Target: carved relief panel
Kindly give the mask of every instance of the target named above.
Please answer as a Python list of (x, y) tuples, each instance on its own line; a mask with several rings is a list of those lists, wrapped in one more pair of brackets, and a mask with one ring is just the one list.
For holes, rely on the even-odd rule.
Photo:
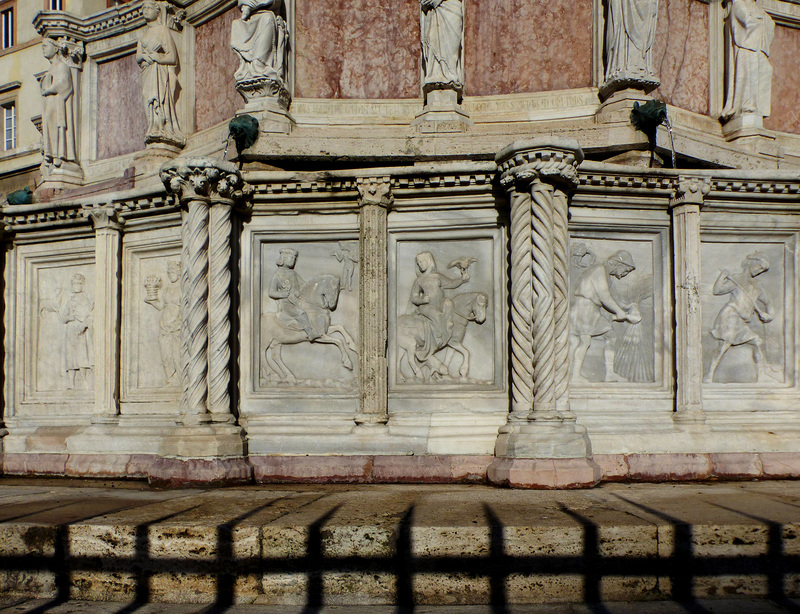
[(400, 233), (393, 235), (390, 242), (390, 317), (389, 332), (390, 344), (389, 361), (390, 385), (393, 390), (496, 388), (502, 386), (503, 316), (505, 312), (502, 271), (499, 267), (501, 243), (492, 231), (441, 232), (424, 235)]
[(745, 237), (719, 234), (705, 239), (701, 246), (702, 266), (703, 373), (705, 386), (709, 388), (734, 384), (772, 388), (792, 385), (794, 378), (794, 341), (795, 319), (794, 296), (794, 255), (793, 238)]
[(121, 381), (124, 401), (163, 401), (174, 400), (180, 392), (181, 379), (180, 308), (180, 241), (177, 229), (127, 235), (124, 250), (122, 364)]
[(590, 231), (582, 232), (576, 231), (570, 235), (570, 375), (572, 388), (626, 385), (663, 385), (665, 378), (664, 369), (665, 337), (670, 331), (664, 308), (663, 233), (614, 233)]
[(257, 355), (253, 365), (252, 376), (256, 391), (276, 391), (292, 389), (332, 389), (340, 391), (355, 391), (357, 387), (358, 353), (358, 312), (359, 258), (358, 243), (355, 239), (344, 238), (330, 241), (297, 240), (290, 242), (260, 242), (258, 246), (259, 280), (257, 297), (258, 309), (253, 333)]
[(15, 365), (11, 370), (21, 370), (22, 379), (14, 376), (21, 403), (48, 404), (78, 403), (86, 413), (91, 412), (94, 393), (94, 316), (96, 299), (94, 289), (94, 250), (93, 239), (35, 246), (20, 246), (11, 261), (16, 263), (14, 274), (8, 282), (24, 300), (16, 304), (16, 320), (8, 324), (7, 338)]

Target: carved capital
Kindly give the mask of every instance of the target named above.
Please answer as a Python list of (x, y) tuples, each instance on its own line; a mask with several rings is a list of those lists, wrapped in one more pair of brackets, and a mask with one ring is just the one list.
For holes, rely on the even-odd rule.
[(109, 229), (119, 231), (123, 229), (125, 222), (119, 215), (120, 211), (118, 207), (106, 204), (106, 205), (85, 206), (84, 211), (84, 215), (89, 218), (95, 230)]
[(190, 200), (203, 200), (210, 204), (223, 203), (245, 206), (246, 200), (253, 192), (252, 186), (244, 181), (239, 171), (234, 164), (207, 158), (191, 158), (171, 161), (161, 167), (160, 177), (168, 192), (175, 195), (184, 207)]
[(552, 185), (566, 192), (574, 190), (578, 184), (577, 166), (583, 161), (583, 153), (577, 142), (571, 139), (535, 139), (528, 141), (519, 141), (513, 143), (499, 152), (496, 157), (501, 184), (509, 189), (514, 186), (529, 185), (538, 180)]
[(699, 177), (689, 177), (685, 176), (680, 178), (679, 182), (670, 203), (670, 207), (675, 207), (688, 204), (702, 206), (706, 195), (710, 192), (711, 184), (709, 178)]
[(388, 207), (393, 204), (394, 198), (391, 189), (390, 177), (357, 178), (357, 185), (359, 192), (359, 206), (372, 205), (377, 205), (383, 207)]

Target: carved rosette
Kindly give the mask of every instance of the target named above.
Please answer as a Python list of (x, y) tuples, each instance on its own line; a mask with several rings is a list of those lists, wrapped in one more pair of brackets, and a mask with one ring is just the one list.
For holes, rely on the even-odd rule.
[(230, 379), (230, 301), (232, 212), (235, 206), (241, 208), (252, 190), (233, 164), (204, 158), (172, 161), (161, 168), (160, 177), (166, 188), (178, 198), (182, 207), (186, 209), (182, 230), (182, 251), (181, 302), (182, 316), (183, 380), (182, 413), (199, 422), (232, 422), (229, 393)]
[(524, 411), (523, 406), (532, 399), (531, 419), (553, 418), (557, 409), (568, 409), (569, 355), (569, 328), (568, 233), (567, 222), (569, 194), (577, 187), (577, 166), (582, 160), (582, 152), (575, 141), (567, 141), (553, 143), (532, 141), (513, 144), (497, 155), (501, 184), (508, 188), (511, 207), (512, 315), (512, 418)]
[(387, 338), (386, 328), (388, 315), (387, 282), (387, 212), (393, 201), (390, 177), (358, 179), (360, 219), (360, 322), (360, 410), (355, 419), (357, 424), (385, 424), (388, 419), (388, 402), (387, 363), (385, 353)]

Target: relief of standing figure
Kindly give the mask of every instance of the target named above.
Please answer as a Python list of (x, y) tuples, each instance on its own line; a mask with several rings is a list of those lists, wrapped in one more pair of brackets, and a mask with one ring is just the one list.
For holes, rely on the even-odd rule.
[(754, 315), (765, 324), (771, 322), (774, 317), (774, 309), (770, 298), (757, 277), (770, 269), (769, 261), (763, 254), (756, 252), (747, 256), (742, 262), (742, 272), (735, 275), (724, 269), (721, 270), (712, 290), (713, 294), (719, 296), (728, 295), (728, 302), (720, 309), (710, 334), (719, 341), (718, 349), (704, 379), (705, 384), (713, 382), (716, 370), (725, 354), (732, 346), (751, 345), (758, 382), (765, 376), (777, 371), (767, 364), (764, 354), (764, 340), (748, 327)]
[(180, 287), (181, 265), (180, 261), (168, 261), (167, 266), (169, 284), (160, 294), (161, 284), (161, 278), (156, 276), (148, 277), (145, 282), (147, 294), (144, 302), (150, 305), (160, 312), (159, 325), (159, 345), (165, 385), (176, 386), (180, 384), (181, 366), (181, 344), (180, 335), (182, 320), (180, 312), (181, 292)]
[(179, 87), (177, 75), (179, 63), (178, 51), (171, 33), (166, 24), (165, 7), (154, 0), (146, 0), (142, 6), (142, 13), (147, 23), (143, 30), (137, 45), (136, 60), (142, 71), (142, 85), (143, 99), (148, 128), (145, 139), (145, 143), (162, 143), (178, 147), (184, 147), (186, 139), (180, 129), (177, 112), (176, 103)]
[(61, 307), (59, 314), (65, 326), (64, 337), (64, 369), (68, 379), (67, 389), (74, 389), (79, 381), (83, 388), (88, 388), (89, 378), (93, 366), (92, 353), (92, 326), (93, 304), (84, 294), (85, 278), (82, 274), (77, 273), (71, 277), (71, 295)]
[(332, 254), (337, 260), (342, 263), (342, 272), (341, 279), (343, 288), (349, 291), (353, 291), (353, 280), (356, 266), (359, 262), (359, 258), (357, 244), (353, 245), (349, 245), (340, 241), (337, 248)]
[(464, 72), (462, 60), (462, 52), (464, 32), (464, 8), (462, 0), (420, 0), (422, 15), (422, 29), (421, 38), (424, 76), (423, 81), (423, 90), (426, 94), (431, 91), (439, 89), (449, 89), (458, 92), (460, 97), (464, 87)]
[[(589, 382), (581, 373), (586, 355), (594, 338), (600, 339), (603, 343), (605, 371), (604, 381), (609, 382), (627, 381), (614, 372), (616, 336), (610, 321), (638, 324), (641, 320), (641, 316), (633, 306), (620, 306), (611, 294), (610, 285), (610, 277), (621, 279), (636, 269), (631, 253), (621, 250), (611, 255), (604, 263), (590, 265), (581, 275), (573, 295), (570, 313), (570, 331), (572, 362), (571, 378), (576, 381)], [(573, 263), (576, 258), (575, 249), (585, 248), (582, 243), (572, 247)]]

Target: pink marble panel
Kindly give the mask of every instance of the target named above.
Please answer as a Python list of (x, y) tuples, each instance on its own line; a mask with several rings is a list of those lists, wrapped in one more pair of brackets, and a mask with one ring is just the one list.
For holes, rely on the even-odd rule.
[(470, 95), (494, 95), (559, 90), (590, 86), (592, 78), (592, 0), (549, 0), (545, 2), (525, 0), (465, 0), (465, 53), (466, 77), (465, 94)]
[(235, 89), (234, 73), (238, 65), (237, 56), (230, 47), (230, 39), (231, 23), (242, 14), (236, 7), (197, 28), (196, 33), (195, 76), (196, 89), (195, 100), (195, 118), (197, 130), (201, 130), (230, 119), (244, 106), (244, 100)]
[(297, 97), (371, 99), (414, 98), (420, 96), (420, 66), (419, 3), (415, 0), (361, 0), (354, 2), (347, 0), (296, 0), (295, 52), (296, 56), (296, 93)]
[(697, 113), (709, 114), (709, 28), (708, 5), (698, 0), (660, 0), (656, 39), (653, 54), (655, 72), (661, 82), (661, 86), (653, 93), (654, 97), (675, 106)]
[(147, 127), (142, 99), (141, 84), (141, 71), (136, 63), (134, 54), (131, 54), (115, 60), (98, 64), (97, 102), (97, 159), (105, 159), (145, 149), (144, 137)]
[(772, 83), (771, 114), (765, 121), (765, 126), (769, 129), (800, 134), (800, 106), (797, 101), (800, 96), (800, 72), (798, 68), (798, 59), (800, 55), (800, 30), (782, 26), (777, 26), (775, 30), (775, 37), (771, 47), (770, 60), (774, 70)]

